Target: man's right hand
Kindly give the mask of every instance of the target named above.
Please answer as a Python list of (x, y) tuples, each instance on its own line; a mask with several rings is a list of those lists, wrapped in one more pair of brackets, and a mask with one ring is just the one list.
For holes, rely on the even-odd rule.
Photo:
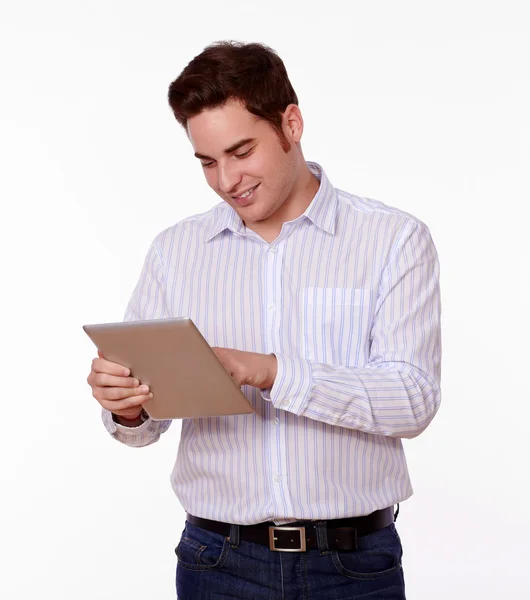
[(92, 394), (101, 406), (125, 421), (134, 421), (139, 419), (143, 403), (152, 397), (148, 385), (143, 385), (135, 378), (130, 376), (130, 370), (125, 366), (106, 360), (99, 350), (98, 357), (92, 361), (92, 368), (87, 380), (92, 389)]

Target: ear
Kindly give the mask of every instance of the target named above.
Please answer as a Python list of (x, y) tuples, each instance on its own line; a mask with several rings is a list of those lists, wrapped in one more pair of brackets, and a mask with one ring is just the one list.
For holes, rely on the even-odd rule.
[(283, 124), (284, 130), (289, 140), (295, 144), (300, 142), (303, 132), (304, 123), (300, 108), (295, 104), (288, 105), (283, 114)]

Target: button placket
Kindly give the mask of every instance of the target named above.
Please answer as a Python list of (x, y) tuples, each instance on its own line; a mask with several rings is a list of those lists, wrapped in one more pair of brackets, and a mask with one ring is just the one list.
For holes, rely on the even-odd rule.
[[(280, 333), (282, 316), (281, 305), (283, 280), (282, 276), (283, 246), (282, 242), (277, 243), (265, 253), (265, 281), (263, 302), (265, 307), (264, 314), (264, 337), (266, 341), (266, 352), (278, 351), (281, 347)], [(290, 511), (292, 506), (292, 500), (288, 491), (285, 476), (287, 472), (286, 457), (286, 451), (282, 437), (285, 433), (280, 425), (280, 419), (274, 413), (276, 409), (271, 405), (270, 429), (271, 479), (273, 484), (271, 489), (274, 505), (284, 511)]]

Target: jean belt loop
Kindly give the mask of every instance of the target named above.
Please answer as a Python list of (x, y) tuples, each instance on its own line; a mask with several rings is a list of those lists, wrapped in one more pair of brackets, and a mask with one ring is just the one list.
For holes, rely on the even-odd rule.
[(236, 549), (239, 547), (240, 543), (240, 529), (239, 525), (231, 524), (230, 527), (229, 537), (230, 541), (230, 546), (232, 549)]
[(317, 521), (315, 524), (316, 535), (318, 547), (320, 550), (325, 551), (329, 550), (327, 532), (327, 526), (325, 521)]

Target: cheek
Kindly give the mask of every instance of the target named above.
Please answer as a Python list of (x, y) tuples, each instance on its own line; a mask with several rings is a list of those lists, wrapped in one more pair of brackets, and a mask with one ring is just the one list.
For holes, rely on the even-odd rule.
[(288, 155), (284, 153), (282, 149), (279, 146), (273, 150), (275, 151), (270, 153), (268, 160), (264, 160), (262, 166), (263, 170), (276, 188), (282, 188), (284, 185), (284, 181), (293, 170), (293, 166)]
[(286, 158), (282, 157), (284, 159), (275, 163), (273, 167), (270, 171), (270, 178), (271, 186), (275, 191), (276, 193), (283, 194), (286, 189), (290, 188), (293, 177), (293, 167), (288, 164)]
[(217, 190), (218, 179), (217, 178), (216, 174), (215, 169), (210, 169), (204, 168), (204, 175), (207, 183), (212, 189)]
[(245, 160), (241, 162), (239, 166), (239, 170), (243, 177), (252, 178), (262, 179), (267, 173), (267, 165), (262, 156), (260, 155), (253, 154)]

